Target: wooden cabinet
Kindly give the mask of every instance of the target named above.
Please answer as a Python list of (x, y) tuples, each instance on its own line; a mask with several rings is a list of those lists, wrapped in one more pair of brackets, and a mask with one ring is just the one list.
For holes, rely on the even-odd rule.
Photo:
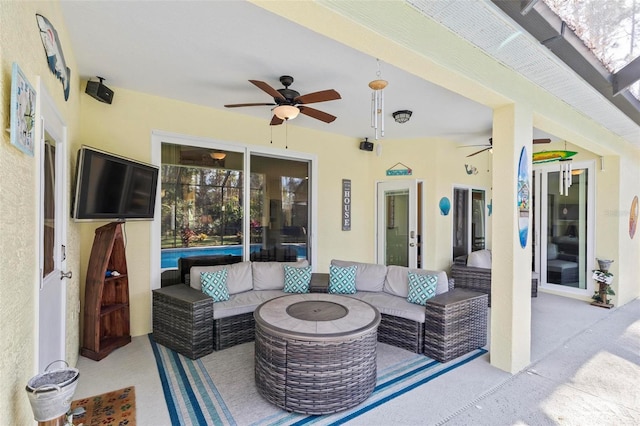
[(97, 361), (102, 359), (114, 350), (131, 342), (129, 315), (129, 293), (125, 247), (121, 227), (121, 223), (113, 222), (96, 229), (86, 276), (84, 314), (83, 346), (80, 354)]

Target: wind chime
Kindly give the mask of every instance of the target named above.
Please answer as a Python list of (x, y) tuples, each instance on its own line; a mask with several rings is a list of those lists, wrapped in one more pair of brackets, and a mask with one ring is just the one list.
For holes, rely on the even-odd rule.
[(384, 137), (384, 90), (389, 83), (385, 80), (380, 79), (381, 72), (380, 71), (380, 62), (378, 58), (377, 61), (378, 69), (376, 75), (378, 78), (372, 81), (367, 85), (373, 90), (372, 94), (371, 109), (371, 125), (375, 130), (375, 138), (377, 141), (380, 137)]
[[(560, 195), (569, 196), (569, 188), (571, 187), (573, 178), (572, 177), (572, 168), (571, 157), (566, 159), (559, 159), (560, 168), (559, 179), (559, 191)], [(566, 150), (566, 141), (565, 143), (565, 152)]]
[(569, 189), (572, 184), (572, 171), (571, 158), (566, 160), (559, 160), (560, 166), (560, 176), (559, 189), (560, 195), (569, 196)]

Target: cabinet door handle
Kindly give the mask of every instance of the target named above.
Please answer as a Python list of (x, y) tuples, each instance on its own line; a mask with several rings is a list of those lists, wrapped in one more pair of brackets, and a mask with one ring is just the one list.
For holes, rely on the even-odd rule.
[(61, 280), (65, 278), (70, 279), (72, 278), (72, 271), (65, 272), (61, 271), (60, 280), (61, 278)]

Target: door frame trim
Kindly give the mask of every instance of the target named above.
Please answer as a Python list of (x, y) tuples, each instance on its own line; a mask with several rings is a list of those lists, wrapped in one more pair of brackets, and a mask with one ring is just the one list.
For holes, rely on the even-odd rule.
[(541, 214), (547, 211), (547, 197), (541, 197), (543, 184), (548, 185), (545, 173), (558, 171), (558, 166), (556, 162), (533, 165), (532, 170), (545, 172), (544, 183), (541, 173), (536, 173), (536, 199), (541, 200), (535, 204), (534, 218), (537, 222), (534, 237), (537, 243), (533, 248), (536, 260), (533, 271), (538, 272), (540, 288), (559, 294), (589, 299), (593, 293), (595, 288), (594, 281), (590, 279), (588, 263), (592, 258), (595, 262), (595, 209), (596, 160), (586, 160), (582, 161), (572, 162), (572, 169), (587, 169), (587, 215), (588, 219), (586, 233), (585, 276), (586, 285), (585, 289), (571, 287), (546, 282), (546, 277), (542, 272), (543, 262), (546, 270), (546, 250), (547, 236), (542, 233), (543, 225), (546, 232), (547, 218)]
[(421, 262), (420, 269), (426, 269), (425, 242), (426, 219), (425, 202), (425, 184), (424, 179), (404, 179), (382, 180), (376, 180), (374, 183), (374, 233), (373, 258), (377, 264), (379, 261), (378, 257), (379, 239), (379, 223), (380, 217), (378, 209), (378, 192), (379, 184), (391, 182), (400, 183), (407, 183), (415, 185), (416, 197), (414, 203), (419, 212), (419, 217), (416, 215), (416, 230), (420, 237)]
[[(42, 82), (39, 76), (36, 82), (38, 89), (37, 115), (38, 119), (36, 123), (38, 138), (36, 153), (37, 162), (38, 196), (38, 272), (38, 279), (35, 315), (36, 319), (34, 326), (36, 330), (35, 371), (41, 370), (40, 349), (41, 340), (40, 319), (42, 304), (40, 300), (44, 282), (43, 272), (44, 264), (43, 230), (44, 226), (44, 177), (43, 173), (44, 163), (44, 154), (43, 147), (45, 140), (45, 131), (51, 135), (56, 141), (56, 157), (55, 161), (56, 173), (56, 183), (54, 188), (56, 200), (55, 212), (56, 216), (56, 225), (54, 241), (54, 250), (57, 251), (54, 261), (55, 268), (53, 273), (60, 272), (66, 269), (66, 259), (60, 258), (61, 245), (67, 246), (68, 195), (66, 191), (68, 179), (68, 168), (67, 164), (68, 154), (67, 126), (60, 113), (53, 99)], [(61, 354), (56, 358), (66, 360), (66, 338), (67, 294), (66, 283), (62, 282), (61, 287), (60, 303), (62, 315), (60, 319), (61, 338), (60, 345)]]

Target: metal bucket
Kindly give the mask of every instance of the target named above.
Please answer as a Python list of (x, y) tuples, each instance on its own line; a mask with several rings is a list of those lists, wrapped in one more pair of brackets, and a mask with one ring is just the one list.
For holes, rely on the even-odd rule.
[[(32, 409), (36, 421), (41, 422), (55, 419), (65, 414), (69, 411), (79, 376), (79, 370), (74, 368), (69, 368), (65, 361), (55, 361), (48, 365), (44, 372), (31, 378), (27, 384), (26, 389)], [(68, 367), (49, 371), (49, 369), (55, 362), (64, 362)]]
[(611, 263), (615, 262), (613, 260), (603, 259), (597, 259), (599, 265), (599, 269), (604, 272), (608, 272), (609, 269), (611, 264)]

